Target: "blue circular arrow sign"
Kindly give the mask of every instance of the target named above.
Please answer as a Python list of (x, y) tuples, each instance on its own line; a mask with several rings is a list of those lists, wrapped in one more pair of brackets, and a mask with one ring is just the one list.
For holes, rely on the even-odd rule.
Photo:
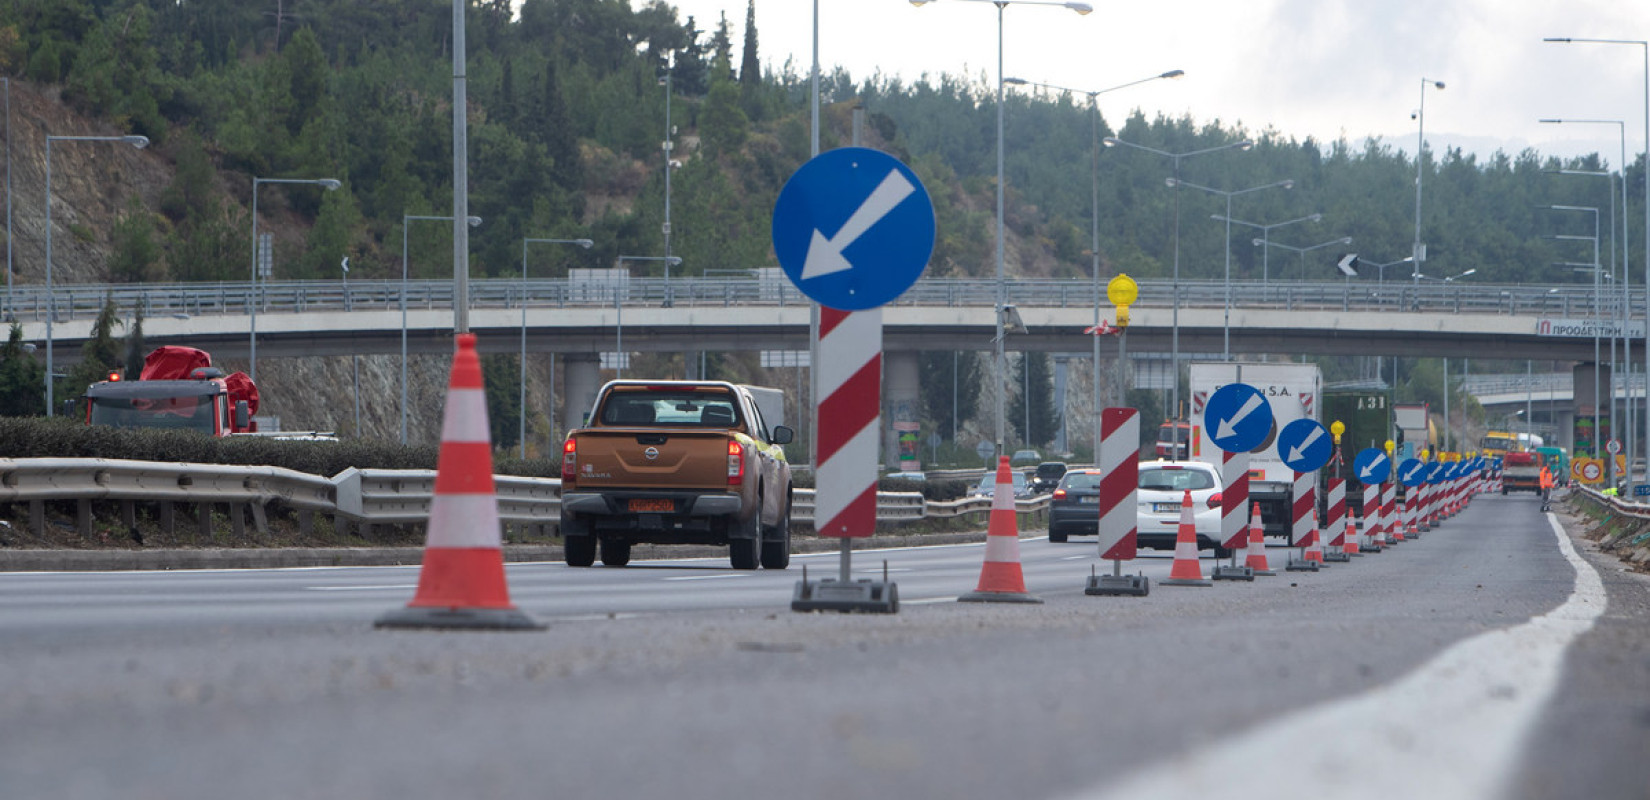
[(771, 223), (772, 243), (782, 269), (801, 292), (822, 305), (845, 311), (859, 311), (878, 307), (898, 297), (920, 277), (932, 253), (937, 228), (931, 199), (914, 172), (892, 156), (867, 148), (850, 147), (827, 151), (804, 163), (788, 180), (776, 200)]
[(1446, 464), (1440, 462), (1431, 464), (1428, 470), (1426, 479), (1428, 484), (1435, 485), (1443, 483), (1445, 479)]
[(1229, 453), (1249, 452), (1264, 442), (1272, 431), (1273, 414), (1261, 391), (1247, 384), (1233, 383), (1221, 387), (1211, 394), (1206, 402), (1204, 414), (1204, 427), (1217, 447)]
[(1410, 458), (1402, 461), (1398, 468), (1399, 480), (1404, 486), (1413, 488), (1418, 486), (1426, 481), (1427, 465), (1418, 459)]
[(1391, 458), (1381, 449), (1370, 447), (1359, 452), (1354, 461), (1354, 473), (1358, 480), (1365, 484), (1386, 482), (1390, 478), (1391, 468)]
[(1309, 418), (1301, 418), (1288, 423), (1279, 433), (1276, 441), (1278, 452), (1287, 466), (1298, 473), (1315, 472), (1327, 463), (1333, 451), (1332, 438), (1323, 425)]

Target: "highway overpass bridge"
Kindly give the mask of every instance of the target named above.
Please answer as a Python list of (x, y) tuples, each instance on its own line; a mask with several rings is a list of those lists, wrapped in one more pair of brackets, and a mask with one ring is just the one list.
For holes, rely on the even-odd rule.
[[(1590, 287), (1345, 281), (1259, 283), (1200, 281), (1143, 280), (1125, 344), (1130, 355), (1179, 353), (1183, 359), (1198, 353), (1264, 354), (1593, 361), (1596, 331), (1605, 336), (1622, 328), (1607, 322), (1621, 312), (1620, 296), (1599, 297)], [(529, 353), (558, 353), (565, 368), (563, 425), (575, 424), (598, 386), (598, 354), (611, 352), (798, 351), (807, 349), (811, 306), (775, 269), (752, 278), (642, 278), (600, 270), (597, 278), (471, 281), (470, 324), (484, 353), (518, 353), (524, 332)], [(184, 344), (209, 350), (222, 363), (246, 362), (254, 325), (261, 358), (400, 354), (451, 353), (453, 281), (352, 281), (57, 286), (51, 337), (57, 366), (74, 361), (103, 303), (113, 300), (124, 320), (142, 309), (144, 336), (151, 345)], [(885, 400), (916, 399), (918, 351), (991, 350), (994, 344), (996, 282), (988, 280), (923, 279), (884, 312)], [(1092, 280), (1016, 280), (1006, 282), (1006, 295), (1027, 328), (1006, 338), (1008, 350), (1076, 354), (1093, 353), (1095, 337), (1084, 332), (1097, 318), (1112, 320), (1115, 311)], [(0, 316), (19, 321), (30, 344), (45, 345), (48, 300), (41, 286), (18, 286), (0, 307)], [(1643, 343), (1643, 299), (1630, 303), (1631, 337)], [(1101, 337), (1100, 354), (1109, 359), (1117, 352), (1117, 338)]]

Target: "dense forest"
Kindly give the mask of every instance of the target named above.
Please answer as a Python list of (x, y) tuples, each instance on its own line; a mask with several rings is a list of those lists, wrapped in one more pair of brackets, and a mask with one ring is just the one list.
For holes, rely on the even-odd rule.
[[(147, 135), (175, 169), (157, 204), (128, 206), (111, 231), (107, 281), (240, 281), (249, 262), (248, 222), (251, 176), (334, 177), (344, 186), (330, 193), (266, 187), (260, 201), (308, 220), (307, 236), (277, 243), (282, 278), (333, 277), (341, 255), (349, 256), (353, 277), (399, 277), (404, 216), (451, 213), (452, 4), (447, 0), (9, 0), (0, 6), (0, 73), (60, 92), (61, 102), (120, 131)], [(809, 156), (808, 76), (790, 61), (775, 69), (761, 49), (754, 1), (744, 20), (683, 18), (662, 0), (471, 0), (466, 23), (470, 212), (486, 221), (471, 234), (473, 273), (501, 278), (520, 273), (523, 237), (591, 237), (596, 247), (533, 250), (533, 276), (610, 265), (617, 254), (662, 252), (667, 138), (674, 141), (670, 248), (686, 274), (772, 265), (768, 218), (783, 181)], [(1100, 149), (1098, 208), (1091, 201), (1091, 160), (1100, 136), (1179, 153), (1251, 139), (1255, 147), (1184, 160), (1186, 182), (1234, 190), (1292, 178), (1293, 191), (1257, 192), (1235, 200), (1233, 217), (1267, 224), (1321, 212), (1323, 221), (1280, 228), (1271, 237), (1284, 247), (1307, 247), (1347, 235), (1370, 262), (1406, 257), (1414, 231), (1415, 157), (1373, 140), (1324, 142), (1182, 118), (1096, 119), (1083, 97), (1017, 90), (1006, 99), (1008, 269), (1012, 276), (1087, 277), (1092, 219), (1098, 218), (1102, 271), (1150, 279), (1170, 274), (1174, 199), (1169, 160), (1127, 146)], [(934, 198), (940, 228), (930, 276), (988, 276), (994, 270), (995, 86), (961, 76), (852, 76), (837, 68), (822, 78), (824, 149), (848, 143), (850, 106), (866, 109), (868, 142), (912, 164)], [(1485, 159), (1453, 149), (1423, 159), (1428, 273), (1476, 272), (1475, 281), (1542, 283), (1591, 280), (1551, 264), (1582, 257), (1543, 235), (1582, 234), (1580, 218), (1537, 209), (1544, 204), (1610, 207), (1608, 181), (1551, 175), (1556, 169), (1621, 170), (1597, 155), (1562, 161), (1528, 151)], [(1182, 192), (1182, 276), (1219, 277), (1223, 262), (1223, 199), (1200, 192)], [(407, 230), (414, 278), (451, 274), (440, 225)], [(1333, 278), (1331, 250), (1305, 260), (1281, 248), (1269, 256), (1270, 278)], [(1398, 368), (1401, 399), (1439, 399), (1438, 364), (1405, 359)], [(1233, 246), (1233, 277), (1261, 278), (1262, 247)], [(1643, 160), (1627, 167), (1629, 219), (1642, 219)], [(925, 379), (950, 387), (952, 360), (946, 352), (925, 362)], [(951, 410), (931, 406), (930, 424), (949, 435)], [(1344, 364), (1325, 364), (1331, 379), (1355, 377)], [(1047, 381), (1047, 365), (1029, 364), (1037, 385)], [(965, 401), (957, 415), (970, 420), (976, 404)]]

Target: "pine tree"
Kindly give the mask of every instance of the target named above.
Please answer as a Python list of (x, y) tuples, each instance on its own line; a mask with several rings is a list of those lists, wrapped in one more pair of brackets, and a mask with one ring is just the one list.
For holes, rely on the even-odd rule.
[(158, 277), (160, 251), (154, 239), (155, 232), (153, 218), (138, 196), (134, 196), (129, 199), (126, 212), (118, 218), (112, 231), (114, 248), (109, 260), (108, 269), (112, 282), (141, 283)]
[(94, 322), (90, 336), (82, 346), (80, 361), (67, 374), (53, 395), (60, 400), (77, 397), (92, 383), (104, 380), (109, 372), (120, 369), (124, 366), (123, 349), (112, 333), (114, 329), (120, 323), (117, 307), (112, 298), (107, 301)]
[(24, 347), (23, 331), (20, 324), (13, 322), (7, 342), (0, 349), (0, 416), (40, 416), (44, 414), (44, 368)]

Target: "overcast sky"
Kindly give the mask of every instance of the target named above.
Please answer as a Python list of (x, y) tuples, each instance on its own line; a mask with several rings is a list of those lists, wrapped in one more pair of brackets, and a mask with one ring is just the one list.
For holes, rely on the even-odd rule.
[[(1621, 139), (1617, 125), (1539, 124), (1541, 118), (1624, 120), (1629, 164), (1643, 151), (1645, 138), (1645, 52), (1640, 45), (1544, 43), (1543, 37), (1650, 39), (1650, 3), (1636, 0), (1186, 0), (1173, 2), (1091, 1), (1095, 12), (1085, 16), (1057, 6), (1009, 5), (1004, 12), (1004, 72), (1008, 76), (1091, 91), (1182, 68), (1185, 78), (1146, 83), (1099, 96), (1102, 111), (1113, 124), (1138, 107), (1149, 116), (1189, 114), (1200, 123), (1240, 124), (1253, 134), (1270, 128), (1295, 139), (1347, 139), (1359, 147), (1366, 136), (1383, 137), (1395, 147), (1414, 153), (1423, 78), (1446, 82), (1445, 90), (1426, 89), (1424, 129), (1430, 148), (1460, 147), (1483, 158), (1499, 148), (1514, 155), (1526, 147), (1560, 157), (1598, 150), (1613, 168), (1620, 163)], [(859, 81), (879, 70), (912, 81), (924, 74), (952, 73), (996, 86), (997, 10), (987, 2), (939, 0), (918, 8), (903, 0), (819, 0), (819, 57), (823, 71), (842, 65)], [(759, 54), (765, 68), (781, 68), (789, 58), (804, 76), (812, 59), (812, 0), (756, 0)], [(681, 20), (693, 15), (700, 30), (711, 31), (724, 11), (733, 29), (737, 66), (748, 0), (674, 0)]]

